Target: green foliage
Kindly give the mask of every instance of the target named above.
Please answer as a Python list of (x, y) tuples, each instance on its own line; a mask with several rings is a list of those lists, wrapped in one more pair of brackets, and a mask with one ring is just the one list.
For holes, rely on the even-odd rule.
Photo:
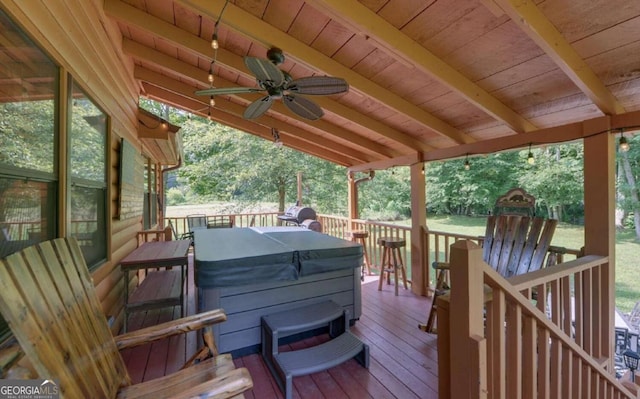
[(28, 101), (0, 104), (0, 149), (0, 164), (51, 173), (54, 171), (54, 101), (49, 100), (41, 101)]
[(181, 190), (175, 187), (173, 187), (168, 189), (166, 193), (166, 197), (167, 205), (170, 206), (180, 205), (185, 203), (186, 199), (184, 195)]
[(536, 197), (537, 205), (536, 214), (556, 217), (564, 221), (573, 221), (581, 216), (583, 199), (583, 153), (581, 144), (564, 144), (543, 149), (532, 149), (535, 162), (532, 166), (527, 162), (528, 150), (507, 152), (468, 158), (470, 166), (466, 171), (464, 167), (465, 159), (430, 163), (426, 167), (427, 183), (427, 203), (430, 212), (442, 214), (469, 215), (483, 215), (493, 211), (493, 205), (498, 196), (515, 187), (521, 187)]
[(303, 177), (302, 194), (304, 204), (316, 208), (317, 212), (325, 213), (344, 214), (346, 207), (346, 172), (344, 168), (285, 147), (275, 147), (271, 141), (249, 135), (226, 126), (196, 118), (193, 118), (182, 122), (182, 129), (185, 152), (185, 163), (178, 173), (178, 182), (188, 186), (197, 196), (206, 196), (213, 200), (253, 202), (262, 201), (278, 203), (282, 211), (287, 205), (295, 202), (297, 197), (297, 175), (300, 171)]
[(388, 170), (376, 171), (374, 179), (359, 184), (359, 206), (360, 218), (376, 220), (395, 220), (408, 217), (410, 216), (410, 173), (408, 167), (399, 167)]

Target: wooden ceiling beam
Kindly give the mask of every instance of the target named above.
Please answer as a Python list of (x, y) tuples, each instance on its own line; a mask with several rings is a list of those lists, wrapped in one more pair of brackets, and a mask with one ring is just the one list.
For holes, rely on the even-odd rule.
[(514, 132), (521, 133), (535, 130), (536, 126), (523, 117), (438, 57), (399, 30), (358, 1), (330, 0), (306, 0), (313, 6), (326, 12), (335, 20), (359, 33), (370, 37), (388, 52), (393, 54), (454, 91), (492, 117), (510, 127)]
[[(112, 17), (126, 24), (138, 27), (156, 36), (183, 48), (193, 54), (207, 59), (211, 58), (211, 50), (210, 41), (199, 38), (173, 25), (152, 16), (119, 0), (105, 0), (105, 11)], [(400, 144), (408, 151), (420, 150), (427, 151), (433, 148), (410, 136), (390, 127), (376, 120), (361, 114), (355, 113), (347, 107), (329, 98), (317, 98), (317, 102), (326, 110)], [(235, 72), (251, 79), (256, 78), (248, 72), (242, 58), (220, 47), (215, 64), (222, 65)], [(143, 54), (150, 54), (149, 50), (135, 47), (135, 42), (124, 38), (123, 43), (125, 50), (132, 54), (139, 52)], [(197, 79), (192, 72), (190, 78), (201, 84), (206, 83), (206, 71), (190, 66), (199, 71)], [(385, 152), (387, 156), (392, 157), (399, 154), (395, 152), (390, 152), (382, 146), (377, 150)], [(358, 136), (350, 139), (358, 143)], [(167, 59), (164, 64), (169, 65), (172, 61)], [(220, 83), (217, 77), (216, 86)], [(314, 125), (322, 121), (315, 121)], [(175, 66), (179, 66), (179, 62)], [(328, 133), (332, 133), (329, 129)]]
[(422, 162), (419, 154), (413, 154), (409, 155), (403, 156), (391, 159), (379, 161), (356, 165), (348, 168), (348, 172), (366, 172), (378, 170), (384, 170), (395, 167), (402, 166), (409, 166), (417, 163)]
[[(223, 21), (225, 25), (252, 40), (262, 44), (267, 48), (274, 46), (285, 49), (286, 53), (296, 60), (330, 75), (342, 77), (350, 84), (351, 88), (361, 92), (392, 109), (413, 119), (426, 127), (458, 144), (474, 142), (475, 139), (401, 97), (393, 93), (318, 51), (238, 7), (230, 3), (226, 7)], [(225, 4), (225, 0), (175, 0), (178, 2), (213, 20), (217, 19), (219, 12)]]
[(628, 131), (636, 129), (640, 126), (640, 110), (616, 115), (607, 115), (583, 121), (542, 129), (522, 135), (513, 135), (460, 146), (436, 150), (423, 154), (423, 161), (429, 161), (446, 160), (469, 155), (491, 154), (511, 150), (523, 149), (531, 144), (535, 146), (560, 143), (583, 139), (596, 134), (604, 134), (624, 128)]
[(494, 0), (501, 8), (558, 66), (591, 100), (604, 114), (612, 115), (624, 113), (625, 109), (564, 37), (537, 7), (533, 1), (511, 0)]
[[(296, 137), (300, 140), (306, 141), (309, 145), (313, 145), (353, 159), (356, 162), (384, 158), (380, 156), (375, 157), (368, 155), (349, 147), (327, 140), (323, 137), (309, 132), (303, 129), (297, 128), (279, 120), (265, 115), (264, 123), (253, 122), (247, 126), (262, 125), (266, 124), (268, 129), (273, 127), (284, 133), (285, 132)], [(190, 110), (201, 115), (205, 114), (204, 109), (208, 109), (208, 104), (194, 95), (191, 87), (183, 83), (173, 80), (168, 77), (139, 66), (136, 66), (134, 70), (134, 77), (150, 84), (186, 98), (197, 103), (197, 108), (191, 109)], [(226, 101), (220, 101), (214, 109), (218, 108), (236, 116), (240, 116), (244, 110), (243, 106)], [(184, 108), (188, 105), (184, 103)], [(188, 103), (192, 105), (195, 103)]]
[[(127, 39), (123, 40), (123, 50), (127, 54), (142, 61), (151, 63), (172, 74), (177, 74), (185, 77), (203, 86), (201, 69), (168, 56), (160, 52)], [(398, 154), (381, 145), (354, 133), (336, 126), (326, 121), (315, 121), (309, 125), (314, 128), (319, 129), (331, 135), (335, 136), (337, 140), (347, 143), (350, 146), (357, 147), (372, 154), (377, 157), (392, 157)], [(281, 114), (286, 115), (290, 112), (285, 106), (278, 102), (272, 106), (272, 110)], [(216, 80), (216, 87), (232, 87), (237, 85), (219, 77)], [(257, 99), (262, 96), (249, 94), (241, 96), (234, 96), (242, 101), (249, 101)], [(195, 88), (191, 86), (189, 96), (193, 98), (197, 98), (203, 101), (208, 101), (208, 97), (198, 97), (193, 94)], [(355, 148), (350, 151), (357, 151)]]
[[(211, 115), (211, 119), (217, 122), (257, 136), (267, 140), (272, 140), (270, 130), (263, 126), (254, 123), (236, 115), (226, 112), (220, 109), (214, 109)], [(190, 112), (198, 106), (199, 102), (194, 100), (190, 100), (179, 95), (149, 83), (142, 83), (145, 89), (149, 98), (166, 103), (177, 108)], [(342, 166), (349, 166), (353, 164), (353, 160), (340, 154), (337, 154), (331, 151), (314, 145), (310, 145), (302, 140), (291, 138), (285, 145), (298, 151), (327, 160)]]

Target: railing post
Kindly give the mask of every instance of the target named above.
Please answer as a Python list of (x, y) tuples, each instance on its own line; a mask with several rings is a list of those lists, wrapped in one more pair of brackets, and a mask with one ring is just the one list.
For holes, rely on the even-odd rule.
[(484, 304), (484, 286), (482, 252), (481, 247), (469, 240), (462, 240), (451, 245), (451, 261), (450, 272), (451, 280), (450, 303), (450, 321), (449, 332), (450, 336), (451, 398), (487, 398), (486, 342), (484, 335), (483, 308)]

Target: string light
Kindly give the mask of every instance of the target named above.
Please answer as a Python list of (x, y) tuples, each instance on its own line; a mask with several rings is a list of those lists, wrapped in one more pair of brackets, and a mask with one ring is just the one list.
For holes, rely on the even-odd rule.
[(217, 32), (218, 28), (218, 23), (216, 23), (214, 30), (214, 32), (212, 36), (212, 40), (211, 45), (212, 49), (217, 50), (219, 47), (218, 36)]
[(531, 150), (531, 146), (532, 144), (530, 142), (529, 146), (529, 150), (527, 158), (527, 163), (530, 165), (534, 165), (535, 163), (535, 159)]
[(470, 163), (468, 159), (468, 153), (465, 158), (464, 167), (465, 170), (470, 170)]
[(214, 81), (214, 77), (215, 79), (213, 72), (213, 65), (215, 62), (215, 60), (211, 62), (208, 75), (208, 79), (207, 79), (210, 84), (211, 88)]
[[(214, 64), (216, 63), (219, 46), (218, 28), (223, 14), (230, 0), (226, 0), (224, 5), (216, 21), (214, 26), (214, 30), (212, 35), (211, 46), (214, 51), (213, 56), (208, 73), (207, 80), (209, 82), (210, 88), (213, 88), (213, 83), (215, 78), (213, 71)], [(209, 102), (209, 116), (211, 112), (211, 107), (215, 106), (215, 101), (212, 95)]]
[(630, 146), (627, 140), (624, 136), (624, 129), (621, 129), (620, 132), (619, 146), (619, 150), (622, 152), (626, 152), (629, 150)]

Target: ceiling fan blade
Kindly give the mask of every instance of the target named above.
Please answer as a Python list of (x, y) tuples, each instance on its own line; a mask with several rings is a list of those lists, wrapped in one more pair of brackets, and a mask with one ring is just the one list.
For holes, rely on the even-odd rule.
[(254, 57), (244, 57), (244, 62), (247, 67), (256, 77), (259, 82), (270, 82), (270, 85), (276, 87), (281, 85), (285, 79), (282, 71), (275, 65), (271, 61)]
[(349, 90), (349, 85), (344, 79), (335, 77), (325, 76), (311, 76), (293, 80), (286, 89), (297, 94), (314, 95), (328, 95), (346, 92)]
[(314, 102), (306, 98), (292, 95), (284, 95), (282, 98), (284, 105), (288, 108), (294, 113), (306, 119), (312, 120), (316, 120), (322, 117), (324, 114), (321, 108)]
[(195, 95), (201, 95), (206, 96), (217, 95), (238, 94), (254, 92), (262, 91), (264, 90), (252, 87), (251, 88), (247, 87), (223, 87), (219, 88), (213, 88), (195, 91)]
[(254, 119), (259, 117), (267, 111), (271, 107), (273, 100), (271, 96), (267, 96), (255, 101), (248, 106), (245, 111), (243, 115), (244, 119)]

